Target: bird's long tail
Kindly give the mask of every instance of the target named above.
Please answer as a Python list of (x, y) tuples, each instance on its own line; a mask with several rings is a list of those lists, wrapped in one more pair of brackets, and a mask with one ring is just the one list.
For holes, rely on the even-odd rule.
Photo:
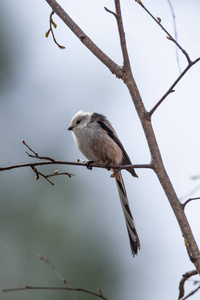
[(128, 233), (129, 237), (130, 245), (133, 256), (136, 255), (140, 247), (140, 243), (138, 235), (136, 230), (134, 221), (132, 215), (129, 205), (127, 196), (123, 180), (121, 172), (120, 171), (114, 174), (117, 187), (121, 203), (124, 215)]

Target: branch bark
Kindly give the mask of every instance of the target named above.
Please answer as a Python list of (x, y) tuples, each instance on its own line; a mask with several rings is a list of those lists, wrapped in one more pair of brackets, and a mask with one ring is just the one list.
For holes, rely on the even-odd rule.
[(100, 60), (103, 64), (109, 68), (109, 70), (119, 78), (122, 78), (123, 74), (123, 72), (120, 66), (119, 66), (114, 62), (96, 45), (82, 30), (69, 16), (57, 2), (53, 0), (46, 0), (46, 2), (50, 5), (52, 9), (62, 20), (71, 30), (87, 48)]
[(172, 184), (165, 169), (159, 149), (151, 122), (151, 118), (148, 114), (143, 103), (131, 70), (124, 31), (121, 13), (120, 2), (119, 0), (115, 0), (115, 5), (117, 18), (117, 22), (124, 62), (124, 71), (96, 46), (76, 24), (72, 20), (55, 0), (46, 0), (53, 10), (76, 35), (86, 47), (108, 67), (117, 77), (122, 79), (126, 85), (129, 91), (142, 125), (148, 144), (151, 155), (151, 163), (156, 174), (173, 210), (181, 230), (185, 243), (186, 248), (190, 259), (193, 263), (200, 274), (200, 253), (189, 224), (181, 204), (176, 194)]
[[(183, 209), (176, 194), (172, 184), (165, 169), (159, 149), (152, 125), (151, 118), (146, 118), (147, 112), (145, 108), (138, 89), (136, 83), (132, 74), (130, 65), (129, 60), (126, 60), (125, 70), (129, 70), (124, 77), (124, 82), (127, 86), (133, 102), (135, 106), (143, 128), (147, 141), (151, 155), (151, 161), (154, 170), (157, 176), (173, 210), (182, 232), (184, 238), (187, 251), (191, 261), (193, 262), (199, 273), (200, 273), (200, 253), (189, 224)], [(120, 33), (121, 45), (122, 43), (122, 37), (125, 41), (125, 37), (123, 27), (118, 25), (118, 28)], [(116, 6), (116, 11), (118, 16), (121, 16), (119, 0), (115, 0)], [(123, 43), (123, 47), (126, 47), (126, 43)], [(127, 54), (127, 50), (122, 52)]]
[[(0, 171), (5, 171), (13, 169), (28, 167), (31, 167), (47, 165), (66, 165), (81, 166), (85, 167), (89, 169), (96, 168), (102, 168), (107, 169), (108, 167), (104, 165), (95, 163), (91, 163), (89, 167), (88, 167), (87, 163), (75, 162), (64, 161), (56, 160), (52, 160), (50, 161), (32, 162), (28, 163), (12, 165), (3, 167), (0, 167)], [(152, 165), (150, 164), (135, 164), (131, 165), (109, 165), (109, 168), (116, 169), (120, 169), (120, 170), (124, 169), (135, 168), (143, 168), (152, 169)], [(36, 157), (39, 159), (43, 159), (43, 157)]]

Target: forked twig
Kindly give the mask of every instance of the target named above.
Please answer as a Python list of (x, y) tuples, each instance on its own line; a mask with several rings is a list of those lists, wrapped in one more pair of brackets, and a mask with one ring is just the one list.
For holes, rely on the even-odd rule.
[[(76, 176), (73, 174), (71, 174), (67, 172), (63, 172), (61, 173), (57, 170), (50, 174), (46, 174), (46, 175), (42, 173), (37, 170), (36, 165), (35, 166), (33, 162), (32, 164), (30, 164), (31, 169), (35, 172), (36, 176), (35, 175), (35, 180), (39, 180), (39, 176), (41, 176), (47, 180), (53, 187), (54, 185), (54, 183), (53, 182), (49, 180), (49, 176), (50, 177), (61, 175), (67, 175), (70, 179), (72, 176)], [(33, 154), (33, 155), (29, 153), (26, 150), (27, 155), (30, 157), (42, 160), (43, 159), (50, 161), (53, 164), (55, 160), (49, 157), (39, 156), (39, 154), (34, 151), (28, 144), (26, 144), (25, 140), (22, 140), (22, 142)]]
[[(179, 48), (186, 58), (188, 63), (188, 65), (185, 69), (175, 81), (168, 90), (157, 103), (149, 112), (145, 114), (146, 119), (150, 119), (152, 115), (155, 111), (161, 104), (166, 98), (167, 96), (173, 92), (174, 92), (174, 88), (177, 84), (191, 67), (199, 61), (200, 61), (200, 57), (193, 61), (190, 59), (189, 55), (178, 42), (177, 40), (176, 25), (174, 23), (175, 37), (174, 39), (171, 34), (168, 31), (161, 23), (161, 19), (159, 18), (155, 18), (153, 15), (142, 2), (143, 1), (137, 0), (135, 0), (150, 16), (158, 25), (167, 35), (167, 38), (174, 43)], [(173, 7), (171, 6), (171, 2), (168, 0), (168, 2), (172, 11), (173, 17), (174, 17)]]
[(188, 62), (189, 65), (191, 62), (191, 60), (188, 54), (181, 46), (176, 40), (176, 39), (172, 37), (172, 36), (161, 23), (161, 21), (155, 18), (153, 15), (142, 2), (143, 1), (137, 0), (135, 1), (148, 13), (151, 17), (159, 26), (167, 35), (167, 38), (171, 41), (176, 44), (176, 45), (182, 52), (185, 56)]
[[(61, 49), (65, 49), (66, 47), (63, 46), (58, 43), (55, 37), (53, 30), (53, 28), (54, 27), (55, 28), (57, 28), (57, 24), (54, 22), (52, 17), (54, 13), (54, 11), (52, 11), (50, 15), (49, 22), (50, 26), (49, 30), (45, 33), (46, 38), (48, 38), (48, 37), (51, 32), (54, 41), (57, 46)], [(52, 28), (52, 24), (53, 26), (53, 27)]]
[(71, 289), (71, 288), (66, 279), (67, 278), (64, 278), (52, 264), (48, 258), (41, 255), (38, 256), (40, 260), (44, 261), (51, 269), (62, 282), (66, 287), (67, 289), (68, 287), (72, 297), (76, 300), (78, 300), (78, 299)]
[[(82, 166), (87, 168), (88, 170), (88, 163), (80, 159), (76, 160), (79, 162), (73, 162), (56, 160), (52, 158), (45, 156), (41, 156), (33, 150), (26, 144), (24, 140), (22, 140), (22, 142), (30, 151), (34, 153), (34, 155), (30, 154), (26, 152), (28, 156), (39, 160), (46, 160), (48, 161), (36, 162), (26, 163), (22, 164), (12, 165), (4, 167), (0, 167), (0, 171), (10, 170), (13, 169), (27, 167), (31, 167), (36, 174), (37, 176), (37, 173), (42, 176), (50, 177), (60, 175), (66, 175), (70, 178), (75, 175), (67, 172), (59, 173), (59, 171), (55, 169), (54, 173), (47, 175), (42, 174), (33, 168), (37, 167), (35, 166), (50, 165), (67, 165)], [(153, 169), (153, 167), (151, 163), (149, 164), (144, 164), (124, 165), (109, 165), (110, 168), (115, 169), (125, 169), (136, 168)], [(90, 169), (95, 168), (102, 168), (107, 169), (107, 165), (94, 163), (90, 163)]]
[(92, 292), (92, 291), (81, 288), (71, 288), (68, 283), (66, 279), (60, 273), (52, 264), (49, 260), (48, 258), (44, 257), (41, 255), (39, 255), (39, 259), (40, 259), (46, 263), (48, 264), (48, 265), (54, 273), (62, 282), (65, 286), (66, 287), (43, 287), (31, 286), (27, 286), (20, 288), (3, 289), (2, 292), (13, 292), (17, 291), (34, 290), (66, 290), (71, 292), (71, 297), (72, 295), (73, 299), (78, 300), (77, 296), (73, 293), (74, 291), (79, 292), (84, 292), (84, 293), (92, 295), (104, 300), (109, 300), (105, 297), (104, 297), (100, 289), (98, 289), (98, 292)]

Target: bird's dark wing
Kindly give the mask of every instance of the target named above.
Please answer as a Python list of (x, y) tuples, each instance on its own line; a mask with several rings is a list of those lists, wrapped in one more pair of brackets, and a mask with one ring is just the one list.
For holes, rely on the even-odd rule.
[[(122, 165), (130, 165), (131, 163), (131, 161), (120, 140), (119, 139), (115, 131), (110, 123), (104, 115), (96, 113), (94, 113), (91, 117), (90, 123), (95, 121), (99, 124), (101, 128), (105, 130), (110, 137), (111, 138), (115, 141), (115, 143), (119, 146), (122, 151), (123, 155)], [(128, 170), (134, 177), (138, 177), (134, 169), (132, 168)]]

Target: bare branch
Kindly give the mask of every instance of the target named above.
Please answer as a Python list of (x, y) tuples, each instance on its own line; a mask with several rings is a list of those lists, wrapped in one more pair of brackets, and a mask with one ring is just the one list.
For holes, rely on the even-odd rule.
[(117, 78), (122, 78), (123, 74), (123, 73), (120, 67), (114, 62), (98, 47), (96, 45), (81, 29), (69, 16), (58, 3), (54, 0), (46, 0), (46, 2), (50, 5), (52, 9), (63, 21), (72, 31), (87, 48), (104, 64), (108, 67), (111, 72), (117, 76)]
[[(82, 166), (88, 168), (87, 163), (72, 162), (66, 161), (55, 160), (51, 161), (33, 162), (30, 163), (18, 164), (4, 167), (0, 167), (0, 171), (5, 171), (18, 168), (28, 167), (32, 167), (46, 165), (65, 165)], [(134, 164), (132, 165), (109, 165), (109, 168), (116, 169), (126, 169), (124, 170), (131, 168), (138, 168), (153, 169), (152, 165), (150, 164)], [(93, 163), (89, 166), (96, 168), (102, 168), (106, 169), (108, 168), (107, 166), (102, 164)], [(69, 176), (74, 176), (74, 174), (64, 174)], [(57, 175), (62, 175), (60, 174), (54, 174)], [(47, 175), (47, 176), (51, 177), (48, 175)]]
[[(21, 142), (33, 153), (35, 157), (38, 157), (38, 153), (37, 153), (33, 150), (32, 149), (29, 145), (28, 146), (23, 138)], [(29, 155), (27, 152), (26, 153)]]
[[(195, 64), (200, 60), (200, 57), (195, 60), (196, 61), (191, 61), (191, 60), (188, 54), (180, 45), (177, 40), (177, 39), (176, 23), (174, 19), (174, 27), (175, 35), (175, 40), (172, 36), (165, 28), (161, 23), (161, 19), (159, 18), (155, 18), (153, 15), (145, 6), (140, 0), (136, 0), (136, 1), (151, 17), (160, 27), (167, 35), (167, 38), (173, 42), (174, 42), (176, 46), (180, 49), (185, 56), (188, 62), (188, 66), (185, 69), (176, 80), (168, 90), (163, 96), (157, 103), (150, 111), (151, 112), (146, 113), (145, 116), (148, 119), (150, 119), (152, 115), (155, 111), (166, 98), (167, 96), (173, 92), (174, 92), (174, 88), (177, 84), (191, 67)], [(170, 1), (168, 0), (168, 2), (172, 11), (173, 17), (174, 18), (175, 18), (173, 8)], [(178, 57), (178, 53), (177, 56), (177, 60), (179, 61)]]
[(180, 298), (184, 297), (185, 291), (184, 286), (186, 281), (191, 277), (198, 274), (197, 270), (191, 270), (193, 271), (189, 271), (182, 275), (182, 278), (179, 284), (179, 294), (178, 299), (182, 299)]
[[(48, 165), (52, 165), (57, 164), (62, 165), (66, 165), (83, 166), (91, 170), (92, 170), (93, 167), (102, 168), (108, 169), (108, 165), (94, 163), (90, 161), (89, 163), (81, 159), (78, 159), (77, 162), (71, 162), (56, 160), (52, 158), (45, 156), (41, 156), (33, 150), (30, 146), (26, 144), (24, 140), (22, 140), (22, 143), (35, 155), (32, 155), (26, 152), (28, 156), (36, 159), (42, 160), (44, 159), (49, 161), (35, 162), (27, 163), (8, 166), (4, 167), (0, 167), (0, 171), (2, 171), (14, 169), (18, 168), (29, 167), (33, 168), (37, 166)], [(146, 168), (153, 169), (153, 165), (151, 164), (136, 164), (134, 165), (109, 165), (109, 168), (116, 169), (127, 169), (125, 170), (132, 168)], [(59, 175), (66, 175), (70, 178), (72, 177), (70, 176), (75, 176), (74, 174), (64, 173), (59, 173), (57, 169), (53, 174), (48, 175), (44, 175), (47, 177)], [(39, 174), (37, 170), (34, 170), (34, 172)]]
[[(141, 122), (147, 141), (151, 155), (151, 168), (153, 168), (167, 197), (180, 227), (185, 243), (187, 252), (190, 259), (200, 274), (200, 252), (190, 227), (189, 223), (171, 182), (164, 165), (154, 132), (150, 117), (148, 115), (135, 81), (132, 75), (131, 71), (128, 67), (125, 71), (126, 76), (124, 76), (124, 71), (100, 50), (85, 34), (66, 13), (55, 0), (45, 0), (50, 5), (52, 9), (74, 33), (88, 49), (110, 69), (117, 77), (122, 79), (127, 86), (133, 102)], [(176, 42), (161, 24), (159, 20), (158, 21), (152, 16), (158, 24), (167, 34), (169, 39), (173, 41), (185, 55), (189, 64), (191, 64), (190, 58), (186, 51)], [(118, 14), (119, 0), (115, 0), (116, 11), (118, 16), (117, 20), (121, 18), (121, 14)], [(144, 8), (144, 6), (140, 0), (136, 1)], [(124, 59), (124, 65), (125, 63), (125, 52), (123, 53)], [(122, 48), (122, 39), (120, 36), (121, 46)], [(194, 62), (198, 62), (199, 58)], [(119, 24), (118, 29), (119, 31)]]
[(117, 18), (117, 14), (105, 7), (104, 8), (105, 10), (115, 16), (115, 18)]
[(52, 264), (48, 258), (46, 257), (42, 257), (44, 256), (40, 255), (38, 256), (40, 260), (44, 261), (51, 269), (62, 282), (66, 287), (67, 288), (72, 292), (70, 292), (72, 297), (76, 300), (78, 300), (78, 299), (71, 289), (71, 288), (66, 279), (67, 278), (64, 278)]
[(67, 282), (66, 278), (65, 278), (57, 271), (48, 258), (41, 255), (41, 254), (37, 256), (39, 257), (38, 258), (46, 263), (47, 263), (47, 264), (56, 275), (67, 287), (70, 287)]
[(100, 289), (99, 288), (97, 293), (85, 289), (79, 288), (71, 288), (68, 283), (67, 281), (52, 264), (48, 258), (44, 257), (41, 255), (39, 255), (39, 259), (45, 262), (51, 269), (54, 273), (61, 281), (65, 286), (66, 287), (41, 287), (27, 286), (20, 288), (3, 289), (2, 292), (12, 292), (30, 290), (65, 290), (70, 291), (71, 295), (74, 298), (72, 299), (78, 300), (77, 296), (73, 293), (74, 291), (79, 292), (84, 292), (84, 293), (92, 295), (104, 300), (109, 300), (105, 297), (104, 297)]
[[(50, 27), (48, 31), (46, 32), (45, 36), (48, 38), (50, 32), (51, 32), (53, 39), (56, 45), (61, 49), (65, 49), (65, 47), (59, 44), (56, 39), (54, 34), (53, 29), (53, 27), (55, 28), (57, 28), (57, 24), (54, 22), (52, 17), (54, 13), (54, 11), (52, 11), (50, 15), (49, 21)], [(51, 26), (54, 25), (52, 26), (54, 27)]]
[(160, 27), (167, 35), (167, 38), (171, 41), (176, 44), (176, 45), (182, 52), (185, 56), (188, 62), (189, 65), (191, 62), (191, 60), (188, 54), (172, 36), (165, 28), (161, 23), (160, 20), (156, 19), (153, 15), (145, 6), (142, 2), (143, 1), (138, 1), (136, 0), (137, 3), (140, 4), (140, 5), (151, 17)]
[(190, 63), (180, 75), (171, 86), (168, 90), (157, 103), (147, 114), (151, 117), (152, 115), (155, 111), (161, 104), (166, 98), (170, 93), (174, 92), (174, 88), (183, 77), (190, 68), (199, 61), (200, 61), (200, 57), (198, 58), (194, 61), (193, 62), (191, 61)]
[(3, 289), (2, 292), (4, 293), (9, 292), (13, 292), (29, 290), (62, 290), (73, 291), (86, 293), (97, 297), (104, 300), (109, 300), (100, 293), (96, 293), (82, 288), (78, 288), (60, 287), (49, 287), (25, 286), (26, 287), (19, 288)]
[(126, 44), (125, 34), (123, 26), (121, 10), (120, 5), (120, 1), (118, 0), (113, 0), (115, 1), (116, 17), (118, 28), (119, 35), (120, 39), (121, 48), (123, 56), (124, 63), (123, 63), (125, 75), (125, 77), (132, 75), (130, 63), (129, 59), (128, 52)]
[(196, 200), (200, 200), (200, 197), (196, 197), (194, 198), (190, 198), (183, 203), (182, 204), (182, 208), (185, 209), (185, 206), (190, 202)]
[(128, 169), (136, 167), (137, 168), (147, 168), (151, 169), (153, 168), (152, 164), (130, 165), (109, 165), (98, 164), (91, 162), (86, 162), (80, 159), (76, 160), (78, 161), (76, 162), (56, 161), (55, 159), (45, 156), (41, 156), (36, 152), (23, 140), (22, 139), (22, 143), (33, 153), (33, 155), (29, 153), (26, 151), (27, 155), (32, 158), (34, 158), (40, 160), (48, 160), (46, 161), (38, 162), (34, 162), (22, 164), (12, 165), (13, 166), (0, 167), (0, 171), (4, 171), (18, 168), (29, 167), (33, 170), (36, 175), (34, 180), (39, 180), (40, 175), (41, 176), (47, 180), (53, 187), (54, 183), (48, 179), (50, 177), (62, 175), (66, 175), (70, 178), (76, 175), (66, 172), (61, 172), (61, 173), (57, 170), (50, 174), (44, 174), (38, 171), (39, 170), (35, 167), (37, 166), (48, 165), (57, 165), (55, 164), (64, 165), (68, 165), (83, 166), (90, 170), (94, 167), (107, 169), (108, 170), (113, 169), (117, 169), (116, 173), (120, 170), (124, 169), (128, 170)]
[[(184, 195), (179, 198), (180, 202), (181, 201), (186, 198), (190, 197), (190, 196), (198, 191), (199, 191), (200, 187), (200, 183), (196, 185), (191, 191)], [(190, 177), (192, 178), (190, 179), (194, 180), (198, 180), (200, 177), (200, 175), (195, 175)]]
[(67, 175), (70, 179), (72, 176), (76, 176), (73, 174), (71, 174), (67, 172), (63, 172), (61, 173), (57, 170), (54, 171), (54, 173), (48, 174), (46, 174), (46, 175), (38, 171), (35, 167), (35, 166), (32, 165), (31, 167), (34, 172), (35, 172), (36, 176), (35, 175), (35, 180), (39, 180), (39, 176), (41, 176), (47, 180), (53, 187), (54, 185), (54, 183), (47, 178), (52, 177), (53, 177), (61, 175)]
[(47, 176), (40, 172), (34, 167), (36, 166), (31, 166), (32, 170), (35, 172), (36, 176), (35, 175), (35, 180), (39, 180), (39, 175), (40, 175), (44, 178), (52, 185), (54, 185), (54, 183), (49, 180)]

